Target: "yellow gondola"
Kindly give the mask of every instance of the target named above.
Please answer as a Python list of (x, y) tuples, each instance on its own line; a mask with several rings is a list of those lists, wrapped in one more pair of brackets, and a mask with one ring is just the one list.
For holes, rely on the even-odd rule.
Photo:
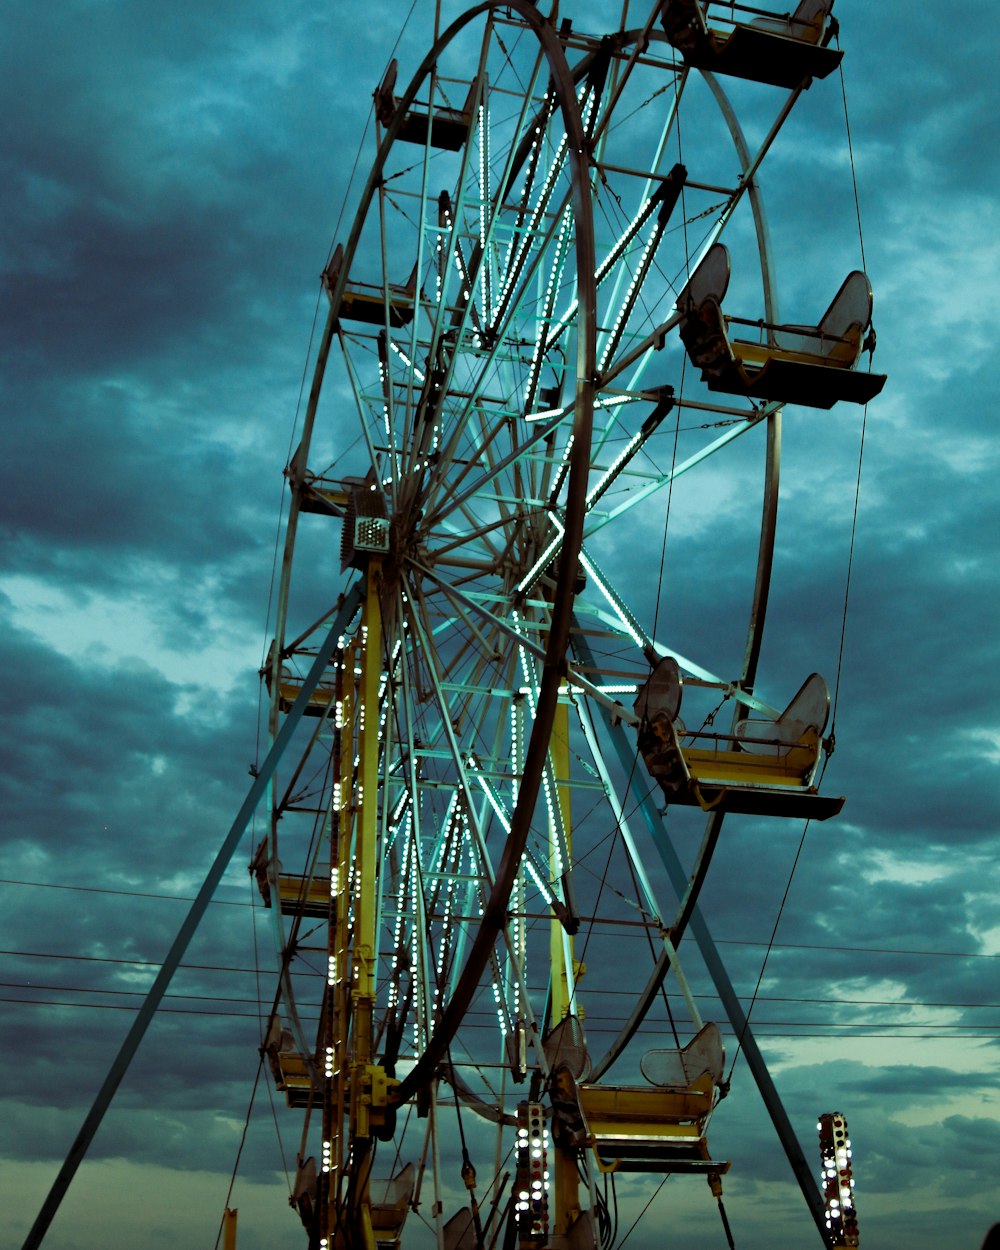
[[(396, 139), (422, 145), (426, 143), (435, 148), (457, 152), (464, 145), (471, 125), (475, 98), (475, 83), (470, 83), (464, 106), (457, 109), (446, 105), (434, 107), (433, 114), (428, 106), (412, 108), (405, 113)], [(398, 61), (393, 59), (375, 95), (377, 117), (383, 126), (390, 125), (399, 103), (394, 93), (398, 74)]]
[[(882, 390), (887, 377), (856, 370), (863, 350), (871, 341), (872, 291), (866, 274), (857, 270), (850, 273), (817, 325), (774, 324), (724, 315), (721, 305), (728, 286), (730, 269), (728, 250), (718, 242), (711, 247), (678, 297), (677, 308), (682, 317), (680, 334), (689, 355), (710, 390), (827, 409), (839, 400), (865, 404)], [(757, 327), (758, 341), (731, 337), (730, 326)]]
[[(838, 66), (843, 52), (828, 45), (834, 29), (831, 14), (834, 0), (803, 0), (792, 14), (762, 14), (760, 10), (729, 4), (717, 6), (716, 20), (726, 24), (722, 26), (709, 25), (710, 5), (699, 0), (665, 0), (660, 19), (670, 42), (680, 51), (686, 63), (696, 68), (792, 89), (814, 78), (824, 78)], [(735, 15), (746, 14), (745, 21)]]
[[(389, 284), (388, 289), (359, 283), (345, 285), (339, 308), (339, 319), (380, 326), (389, 325), (397, 329), (408, 324), (413, 320), (417, 289), (417, 275), (415, 267), (404, 285)], [(322, 273), (322, 282), (328, 296), (332, 299), (343, 262), (343, 247), (338, 244), (330, 261)]]
[(732, 734), (688, 730), (679, 718), (682, 684), (677, 662), (670, 657), (661, 660), (637, 696), (634, 707), (640, 719), (638, 745), (649, 773), (660, 785), (670, 802), (711, 811), (823, 819), (836, 815), (843, 807), (844, 798), (820, 796), (815, 785), (823, 734), (829, 711), (829, 692), (825, 681), (818, 673), (810, 675), (777, 720), (742, 720)]

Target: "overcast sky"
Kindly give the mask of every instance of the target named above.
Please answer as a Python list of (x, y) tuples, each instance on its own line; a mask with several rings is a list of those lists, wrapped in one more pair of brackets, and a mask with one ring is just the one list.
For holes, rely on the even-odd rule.
[[(19, 1248), (148, 984), (243, 797), (258, 750), (258, 694), (282, 482), (318, 296), (318, 275), (371, 159), (370, 137), (349, 185), (375, 87), (409, 9), (408, 0), (287, 0), (279, 6), (259, 0), (4, 0), (0, 5), (0, 391), (4, 439), (0, 578), (3, 780), (0, 1248)], [(867, 418), (834, 758), (825, 788), (849, 796), (843, 815), (805, 840), (753, 1016), (790, 1117), (810, 1147), (817, 1112), (844, 1110), (855, 1142), (861, 1236), (869, 1247), (975, 1248), (1000, 1212), (998, 801), (997, 509), (1000, 274), (994, 9), (983, 0), (901, 6), (837, 0), (867, 268), (875, 290), (876, 367), (891, 377)], [(249, 835), (47, 1239), (53, 1250), (106, 1250), (213, 1245), (257, 1068), (260, 1002), (269, 1008), (272, 984), (258, 981), (248, 875)], [(836, 409), (789, 433), (767, 673), (790, 656), (792, 689), (810, 665), (836, 669), (863, 414)], [(838, 76), (812, 86), (764, 170), (785, 310), (797, 319), (822, 308), (859, 253)], [(752, 993), (802, 833), (794, 821), (766, 828), (734, 824), (702, 901), (741, 994)], [(713, 1146), (734, 1161), (728, 1209), (740, 1250), (817, 1244), (744, 1066), (714, 1122)], [(234, 1193), (242, 1250), (300, 1242), (262, 1092)], [(722, 1246), (714, 1213), (677, 1186), (676, 1217), (666, 1190), (640, 1245)], [(404, 79), (429, 45), (433, 5), (417, 0), (400, 48)], [(600, 7), (565, 2), (580, 29), (600, 29)], [(726, 557), (720, 551), (701, 584), (707, 612)]]

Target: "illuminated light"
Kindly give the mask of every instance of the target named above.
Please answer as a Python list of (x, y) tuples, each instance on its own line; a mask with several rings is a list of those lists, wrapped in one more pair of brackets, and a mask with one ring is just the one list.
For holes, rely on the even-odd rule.
[(615, 612), (623, 627), (637, 645), (644, 648), (647, 642), (636, 627), (627, 617), (622, 606), (606, 581), (586, 554), (581, 549), (579, 557), (582, 566), (595, 583)]
[[(425, 375), (403, 351), (395, 342), (389, 339), (389, 346), (401, 360), (407, 369), (411, 371), (416, 379), (422, 383), (425, 379)], [(373, 484), (370, 488), (373, 492), (376, 488)]]
[(548, 1134), (544, 1124), (545, 1107), (540, 1103), (524, 1102), (517, 1105), (518, 1135), (516, 1151), (516, 1169), (515, 1190), (519, 1200), (516, 1204), (518, 1230), (521, 1240), (542, 1241), (548, 1238), (548, 1219), (547, 1176), (543, 1156), (548, 1143)]
[(529, 588), (540, 574), (551, 562), (562, 543), (565, 529), (553, 515), (550, 520), (559, 533), (551, 541), (529, 572), (517, 586), (517, 592), (522, 593)]
[[(543, 786), (547, 808), (549, 814), (550, 828), (555, 835), (562, 834), (561, 810), (553, 796), (549, 775), (547, 771), (543, 775)], [(553, 878), (558, 879), (562, 877), (564, 869), (561, 837), (555, 836), (553, 840), (553, 857), (552, 872)]]
[(533, 422), (558, 416), (565, 415), (570, 411), (570, 407), (558, 407), (526, 414), (524, 419), (528, 422)]
[(820, 1174), (826, 1215), (826, 1225), (830, 1232), (831, 1243), (838, 1247), (858, 1247), (857, 1218), (853, 1196), (854, 1183), (850, 1166), (846, 1121), (841, 1113), (827, 1113), (820, 1117), (818, 1129), (823, 1167)]
[[(522, 267), (532, 239), (545, 212), (557, 179), (562, 172), (568, 149), (568, 136), (564, 134), (560, 139), (552, 158), (549, 170), (543, 184), (527, 227), (522, 233), (512, 258), (509, 251), (505, 269), (505, 276), (496, 310), (498, 319), (505, 314), (509, 295)], [(532, 145), (532, 162), (529, 172), (532, 181), (541, 144), (536, 141)], [(588, 83), (585, 87), (585, 93), (591, 90)], [(528, 185), (526, 178), (525, 192)]]
[[(556, 286), (563, 269), (565, 250), (573, 218), (568, 211), (564, 211), (551, 262), (545, 293), (539, 310), (536, 315), (539, 327), (524, 389), (524, 407), (529, 407), (533, 404), (545, 349), (546, 337), (546, 324), (551, 317), (555, 302)], [(537, 414), (530, 419), (537, 420)]]
[(488, 191), (489, 135), (485, 105), (480, 103), (479, 112), (480, 135), (479, 156), (479, 194), (480, 198), (479, 221), (479, 231), (481, 255), (480, 264), (480, 282), (485, 320), (489, 323), (492, 318), (490, 280), (490, 260), (487, 246), (488, 226), (487, 212), (489, 195)]

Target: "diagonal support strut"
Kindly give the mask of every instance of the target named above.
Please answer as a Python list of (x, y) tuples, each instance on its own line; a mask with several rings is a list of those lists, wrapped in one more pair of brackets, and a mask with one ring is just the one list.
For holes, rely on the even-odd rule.
[(310, 698), (331, 659), (341, 636), (359, 610), (365, 596), (365, 583), (362, 579), (340, 600), (339, 609), (327, 636), (320, 648), (299, 693), (255, 778), (245, 799), (116, 1057), (23, 1245), (22, 1250), (38, 1249), (70, 1185), (153, 1018), (226, 869), (307, 706)]
[[(700, 909), (695, 905), (690, 912), (689, 925), (734, 1031), (741, 1040), (743, 1052), (790, 1165), (824, 1244), (828, 1245), (825, 1208), (811, 1169), (803, 1153), (750, 1027), (748, 1020)], [(654, 843), (679, 898), (683, 898), (687, 889), (687, 875), (665, 828), (659, 812), (649, 795), (633, 789), (633, 797), (637, 800)], [(610, 714), (602, 708), (618, 756), (626, 775), (631, 777), (636, 752), (628, 740), (621, 724), (611, 724)]]

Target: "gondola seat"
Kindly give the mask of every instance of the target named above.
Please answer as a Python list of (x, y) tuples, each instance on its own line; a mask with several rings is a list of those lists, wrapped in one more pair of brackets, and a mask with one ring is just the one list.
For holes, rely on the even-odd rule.
[(699, 807), (703, 810), (824, 820), (840, 812), (845, 799), (820, 795), (815, 785), (823, 734), (829, 711), (829, 693), (825, 680), (818, 674), (810, 675), (777, 720), (750, 719), (739, 722), (733, 734), (687, 730), (679, 717), (682, 685), (676, 661), (669, 657), (661, 660), (637, 696), (634, 707), (640, 719), (638, 746), (650, 775), (658, 782), (669, 803)]
[[(417, 287), (417, 272), (415, 267), (404, 285), (390, 284), (387, 289), (364, 283), (345, 284), (339, 307), (338, 319), (383, 327), (401, 328), (412, 321), (416, 305)], [(338, 244), (329, 263), (322, 273), (322, 282), (328, 296), (332, 301), (343, 264), (343, 246)]]
[(287, 915), (325, 919), (330, 915), (331, 881), (331, 869), (329, 864), (319, 866), (312, 876), (282, 872), (280, 861), (276, 863), (277, 872), (272, 874), (269, 845), (269, 840), (266, 836), (259, 844), (250, 865), (250, 872), (255, 876), (260, 894), (266, 908), (272, 907), (272, 876), (276, 877), (279, 898), (282, 912)]
[[(678, 297), (677, 307), (681, 317), (680, 334), (692, 362), (701, 370), (701, 377), (711, 391), (828, 409), (839, 400), (865, 404), (882, 390), (887, 377), (856, 370), (871, 326), (872, 294), (867, 276), (858, 269), (849, 274), (817, 326), (771, 324), (726, 316), (721, 307), (729, 282), (729, 254), (723, 243), (713, 244)], [(758, 329), (758, 341), (733, 337), (732, 326), (752, 326)]]
[(318, 1192), (318, 1173), (314, 1156), (303, 1158), (299, 1158), (294, 1185), (289, 1201), (290, 1205), (297, 1211), (304, 1227), (311, 1231), (316, 1212)]
[(708, 1022), (685, 1048), (647, 1052), (640, 1066), (649, 1086), (615, 1086), (593, 1083), (578, 1083), (575, 1090), (587, 1139), (602, 1171), (697, 1172), (724, 1172), (729, 1164), (712, 1159), (704, 1134), (718, 1097), (723, 1074), (724, 1054), (719, 1027)]
[[(458, 109), (444, 105), (434, 107), (433, 114), (427, 105), (413, 106), (405, 113), (396, 136), (398, 140), (424, 145), (429, 142), (431, 147), (449, 151), (459, 151), (464, 145), (471, 125), (475, 101), (475, 81), (469, 87), (466, 99), (462, 107)], [(398, 75), (398, 62), (393, 58), (375, 95), (376, 111), (379, 121), (385, 128), (391, 124), (399, 104), (394, 92)]]
[[(310, 695), (303, 714), (307, 716), (329, 716), (330, 705), (336, 700), (336, 693), (332, 681), (327, 682), (321, 681), (314, 688)], [(302, 680), (287, 669), (283, 669), (280, 675), (278, 687), (278, 695), (281, 711), (286, 713), (291, 709), (302, 690)], [(267, 689), (271, 693), (272, 682), (269, 668), (265, 673)]]
[[(661, 22), (668, 38), (691, 67), (790, 89), (815, 78), (824, 78), (836, 68), (842, 59), (843, 51), (830, 47), (832, 0), (802, 0), (792, 14), (761, 15), (759, 10), (728, 4), (715, 6), (698, 0), (665, 0), (661, 12)], [(727, 23), (723, 28), (708, 24), (711, 7), (716, 7), (719, 21)], [(745, 13), (748, 20), (741, 20), (735, 15)]]
[(293, 1036), (276, 1014), (271, 1019), (263, 1050), (268, 1059), (276, 1088), (285, 1094), (288, 1105), (292, 1107), (305, 1107), (311, 1102), (313, 1087), (312, 1079), (306, 1058), (296, 1050)]
[(403, 1169), (391, 1178), (371, 1181), (369, 1185), (369, 1204), (373, 1234), (377, 1245), (381, 1247), (394, 1247), (399, 1245), (403, 1226), (410, 1208), (414, 1190), (415, 1176), (413, 1164), (409, 1162)]

